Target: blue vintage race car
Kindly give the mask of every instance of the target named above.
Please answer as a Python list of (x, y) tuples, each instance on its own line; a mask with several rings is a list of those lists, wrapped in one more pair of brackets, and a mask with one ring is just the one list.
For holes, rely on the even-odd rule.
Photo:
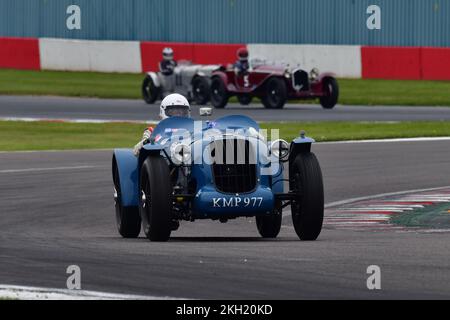
[(223, 222), (239, 217), (255, 217), (258, 231), (264, 238), (275, 238), (280, 231), (283, 209), (290, 205), (295, 231), (301, 240), (315, 240), (321, 232), (324, 209), (324, 200), (322, 176), (319, 164), (311, 149), (314, 140), (301, 134), (289, 144), (285, 140), (267, 141), (255, 121), (245, 116), (231, 115), (212, 121), (195, 121), (191, 118), (173, 117), (160, 121), (137, 157), (130, 148), (114, 150), (112, 165), (117, 226), (120, 234), (126, 238), (138, 237), (142, 228), (147, 238), (153, 241), (167, 241), (172, 231), (177, 230), (181, 220), (211, 219)]

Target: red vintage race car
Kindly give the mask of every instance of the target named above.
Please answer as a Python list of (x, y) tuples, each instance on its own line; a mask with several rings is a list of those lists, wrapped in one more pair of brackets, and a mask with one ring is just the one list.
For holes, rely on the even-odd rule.
[(338, 103), (339, 89), (337, 81), (332, 73), (321, 73), (315, 68), (309, 73), (299, 68), (293, 68), (286, 65), (281, 65), (262, 63), (251, 63), (252, 67), (247, 72), (240, 72), (231, 65), (227, 67), (223, 66), (212, 74), (211, 80), (211, 101), (214, 107), (219, 108), (224, 108), (227, 104), (230, 97), (236, 96), (242, 105), (249, 105), (254, 97), (259, 97), (266, 108), (279, 109), (283, 108), (287, 100), (319, 99), (322, 108), (331, 109)]

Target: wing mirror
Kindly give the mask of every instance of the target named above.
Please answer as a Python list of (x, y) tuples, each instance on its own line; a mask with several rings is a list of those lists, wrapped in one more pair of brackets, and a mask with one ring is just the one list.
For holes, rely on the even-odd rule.
[(202, 116), (211, 116), (212, 114), (212, 108), (208, 107), (203, 107), (199, 109), (199, 115)]

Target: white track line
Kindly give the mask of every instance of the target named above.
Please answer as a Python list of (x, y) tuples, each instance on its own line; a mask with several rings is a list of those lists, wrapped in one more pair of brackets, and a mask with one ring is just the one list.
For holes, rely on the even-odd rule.
[(37, 168), (17, 169), (12, 169), (0, 170), (0, 174), (15, 173), (36, 172), (54, 171), (75, 170), (88, 169), (104, 167), (106, 166), (73, 166), (71, 167), (63, 167), (43, 168)]
[(94, 124), (115, 123), (119, 123), (142, 124), (156, 124), (160, 121), (154, 120), (145, 121), (137, 120), (115, 120), (93, 119), (80, 119), (58, 118), (45, 118), (23, 117), (0, 117), (0, 121), (6, 121), (29, 122), (42, 122), (65, 123), (83, 123)]
[[(143, 121), (137, 120), (116, 120), (94, 119), (63, 119), (47, 118), (25, 117), (0, 117), (0, 121), (14, 121), (33, 122), (37, 122), (41, 121), (46, 122), (52, 122), (75, 123), (95, 123), (99, 124), (104, 123), (124, 123), (147, 124), (156, 124), (160, 121), (156, 120)], [(450, 137), (416, 137), (414, 138), (404, 138), (382, 139), (355, 140), (339, 141), (321, 142), (317, 144), (343, 144), (366, 143), (395, 142), (410, 142), (433, 141), (450, 141)]]
[(0, 298), (26, 300), (174, 300), (179, 298), (165, 297), (135, 295), (119, 294), (102, 292), (79, 290), (73, 290), (49, 288), (6, 285), (0, 285)]

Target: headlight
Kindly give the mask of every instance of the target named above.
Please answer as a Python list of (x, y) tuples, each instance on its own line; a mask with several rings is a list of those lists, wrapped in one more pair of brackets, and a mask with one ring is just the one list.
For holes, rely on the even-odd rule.
[(284, 75), (286, 78), (290, 78), (291, 76), (291, 74), (287, 68), (284, 73)]
[(317, 68), (313, 68), (310, 73), (310, 78), (313, 80), (317, 79), (319, 75), (319, 70)]
[(270, 146), (270, 150), (272, 155), (279, 158), (281, 160), (286, 160), (289, 155), (290, 147), (289, 143), (286, 141), (282, 139), (278, 139), (278, 140), (273, 141)]
[(175, 164), (187, 164), (191, 162), (191, 146), (185, 143), (175, 142), (171, 145), (170, 149), (171, 155), (170, 153), (171, 159)]

